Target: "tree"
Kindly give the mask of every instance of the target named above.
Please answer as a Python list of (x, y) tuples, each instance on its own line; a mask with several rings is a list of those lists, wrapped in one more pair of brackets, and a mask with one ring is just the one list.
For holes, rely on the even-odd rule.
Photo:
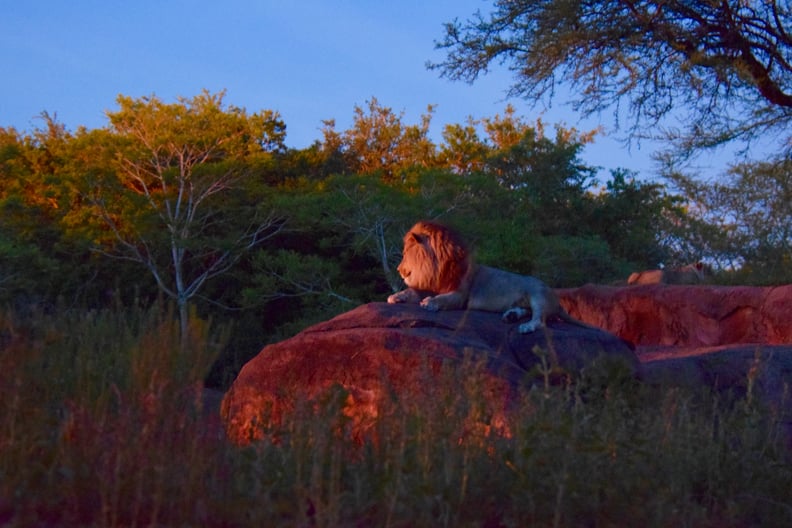
[(54, 117), (45, 113), (40, 116), (45, 125), (28, 135), (19, 134), (13, 129), (0, 129), (0, 298), (13, 301), (17, 304), (67, 302), (96, 302), (95, 294), (104, 288), (95, 279), (102, 273), (92, 264), (88, 248), (91, 237), (87, 235), (91, 226), (76, 220), (85, 212), (72, 170), (75, 138)]
[(752, 282), (781, 283), (792, 280), (792, 173), (792, 160), (781, 160), (776, 162), (746, 163), (733, 166), (723, 181), (711, 182), (700, 182), (680, 173), (671, 173), (670, 177), (693, 206), (692, 213), (698, 221), (699, 230), (693, 234), (704, 240), (711, 257), (723, 269), (739, 270), (739, 274)]
[(435, 147), (428, 135), (433, 108), (430, 104), (419, 125), (407, 125), (402, 122), (403, 114), (395, 114), (391, 108), (381, 106), (375, 97), (367, 102), (367, 109), (355, 105), (353, 127), (341, 134), (334, 131), (334, 121), (326, 121), (323, 131), (329, 150), (340, 150), (353, 165), (352, 170), (363, 174), (380, 171), (387, 181), (401, 174), (406, 170), (413, 167), (428, 168), (435, 165), (436, 157)]
[(155, 281), (160, 291), (177, 303), (182, 330), (186, 331), (188, 320), (188, 303), (210, 279), (226, 272), (246, 252), (282, 229), (284, 220), (262, 206), (238, 201), (233, 205), (246, 205), (251, 214), (240, 215), (222, 200), (234, 200), (241, 187), (252, 188), (244, 166), (283, 148), (285, 128), (277, 113), (269, 111), (248, 115), (246, 110), (223, 105), (224, 93), (212, 94), (205, 91), (191, 99), (180, 98), (176, 104), (166, 104), (154, 96), (137, 99), (118, 96), (119, 111), (108, 113), (111, 125), (110, 133), (117, 138), (116, 174), (118, 186), (107, 180), (97, 190), (94, 200), (117, 242), (117, 246), (106, 254), (143, 264)]
[(48, 280), (57, 268), (57, 263), (43, 255), (38, 242), (41, 228), (48, 230), (50, 226), (48, 219), (49, 204), (41, 202), (44, 197), (31, 165), (34, 148), (30, 138), (24, 138), (13, 128), (7, 129), (0, 127), (0, 302), (11, 302), (23, 297), (32, 297), (49, 287)]
[[(689, 155), (697, 149), (716, 146), (735, 139), (750, 140), (765, 134), (781, 132), (781, 148), (792, 149), (789, 127), (792, 119), (792, 5), (786, 0), (712, 0), (697, 2), (686, 0), (497, 0), (489, 18), (478, 12), (470, 20), (446, 23), (444, 38), (435, 45), (448, 51), (445, 60), (427, 65), (449, 79), (472, 82), (496, 63), (506, 64), (516, 75), (509, 95), (534, 99), (551, 98), (563, 82), (571, 87), (573, 107), (587, 116), (613, 106), (619, 110), (624, 97), (629, 101), (630, 129), (637, 136), (653, 137), (659, 129), (662, 137), (673, 140), (678, 154)], [(684, 125), (682, 129), (658, 128), (672, 113)]]
[(480, 122), (470, 117), (465, 125), (455, 124), (449, 124), (444, 127), (442, 135), (444, 141), (440, 148), (439, 158), (442, 164), (458, 174), (467, 174), (481, 170), (490, 148), (480, 137), (477, 128)]
[[(642, 182), (637, 180), (632, 172), (614, 169), (611, 173), (611, 178), (600, 192), (593, 197), (593, 205), (589, 221), (585, 223), (595, 229), (598, 236), (607, 242), (613, 257), (628, 265), (624, 271), (639, 268), (655, 268), (661, 264), (672, 265), (674, 256), (664, 244), (675, 236), (672, 232), (681, 219), (685, 217), (681, 197), (668, 195), (661, 184)], [(681, 264), (689, 264), (689, 259)]]
[(500, 185), (512, 191), (518, 208), (515, 214), (530, 217), (537, 232), (546, 235), (578, 232), (583, 225), (581, 221), (585, 210), (586, 190), (593, 182), (595, 169), (585, 166), (579, 158), (580, 151), (586, 143), (590, 142), (593, 133), (579, 134), (576, 130), (556, 127), (554, 139), (546, 135), (544, 125), (539, 119), (533, 126), (516, 117), (512, 107), (508, 106), (504, 115), (482, 120), (492, 146), (483, 170), (495, 177)]

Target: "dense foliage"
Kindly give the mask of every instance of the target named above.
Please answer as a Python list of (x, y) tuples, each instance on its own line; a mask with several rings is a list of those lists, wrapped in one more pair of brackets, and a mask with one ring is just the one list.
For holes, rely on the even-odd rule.
[[(714, 186), (703, 206), (701, 188), (679, 184), (680, 194), (670, 194), (663, 185), (641, 181), (624, 168), (612, 168), (608, 181), (598, 182), (596, 168), (584, 166), (578, 154), (595, 135), (523, 120), (510, 106), (500, 115), (445, 127), (442, 144), (434, 145), (428, 134), (432, 109), (414, 126), (374, 99), (354, 110), (354, 127), (341, 132), (327, 121), (322, 139), (304, 150), (285, 147), (285, 125), (272, 110), (252, 114), (224, 103), (224, 94), (204, 94), (167, 104), (154, 97), (136, 99), (120, 96), (106, 128), (71, 132), (45, 114), (43, 127), (30, 133), (0, 128), (0, 303), (23, 311), (44, 307), (91, 309), (152, 303), (159, 298), (175, 303), (184, 330), (192, 306), (200, 317), (238, 324), (224, 361), (236, 366), (265, 343), (361, 303), (383, 299), (401, 285), (395, 267), (399, 260), (402, 234), (419, 218), (439, 219), (461, 230), (472, 243), (479, 261), (541, 278), (556, 287), (622, 281), (631, 271), (707, 258), (715, 262), (743, 262), (741, 281), (753, 275), (786, 281), (789, 258), (789, 165), (772, 163), (735, 169), (735, 187)], [(773, 183), (777, 202), (739, 201), (738, 192), (758, 191)]]

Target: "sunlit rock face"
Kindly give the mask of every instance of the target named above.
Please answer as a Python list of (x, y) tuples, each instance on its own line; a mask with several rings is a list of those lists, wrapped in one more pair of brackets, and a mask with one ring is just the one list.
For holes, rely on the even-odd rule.
[(782, 419), (792, 423), (792, 403), (789, 399), (792, 388), (792, 285), (767, 287), (725, 286), (674, 286), (658, 284), (625, 288), (591, 285), (558, 291), (562, 304), (573, 316), (591, 322), (636, 345), (636, 352), (641, 361), (641, 377), (649, 383), (710, 387), (720, 390), (730, 390), (738, 394), (749, 391), (779, 412)]
[(266, 431), (275, 429), (290, 412), (294, 412), (296, 403), (324, 397), (334, 385), (342, 390), (343, 414), (363, 431), (380, 413), (380, 404), (388, 398), (419, 395), (432, 385), (443, 366), (479, 361), (483, 389), (492, 405), (491, 413), (495, 414), (506, 405), (518, 386), (543, 377), (538, 367), (543, 359), (534, 350), (546, 350), (545, 365), (556, 365), (556, 370), (574, 373), (599, 361), (614, 359), (633, 371), (638, 369), (638, 360), (629, 344), (607, 332), (586, 329), (559, 321), (550, 321), (547, 329), (528, 334), (518, 334), (517, 324), (505, 324), (499, 314), (476, 311), (429, 312), (416, 305), (373, 303), (362, 306), (305, 330), (292, 338), (266, 347), (243, 368), (224, 399), (221, 412), (229, 438), (241, 444), (262, 437)]
[(414, 305), (377, 303), (367, 304), (307, 329), (292, 338), (266, 347), (245, 365), (223, 400), (221, 414), (229, 438), (242, 444), (261, 437), (281, 424), (298, 403), (326, 397), (327, 391), (337, 386), (342, 413), (360, 433), (370, 427), (382, 412), (382, 403), (397, 397), (420, 397), (434, 384), (442, 365), (463, 364), (466, 359), (482, 362), (482, 385), (494, 416), (509, 403), (515, 388), (541, 379), (541, 355), (534, 350), (546, 350), (544, 361), (554, 364), (560, 372), (575, 373), (602, 360), (618, 359), (646, 383), (727, 389), (738, 393), (750, 391), (778, 410), (782, 420), (792, 421), (791, 403), (785, 400), (792, 384), (792, 285), (773, 287), (680, 286), (656, 285), (625, 287), (589, 285), (579, 288), (558, 290), (562, 305), (576, 318), (604, 329), (596, 332), (558, 321), (550, 322), (546, 331), (519, 335), (516, 324), (503, 323), (499, 314), (474, 311), (429, 312)]
[(562, 305), (575, 317), (596, 325), (636, 345), (640, 350), (658, 347), (715, 347), (725, 345), (758, 343), (771, 345), (792, 343), (792, 285), (769, 287), (719, 286), (673, 286), (657, 284), (624, 288), (593, 285), (587, 285), (579, 288), (558, 290)]

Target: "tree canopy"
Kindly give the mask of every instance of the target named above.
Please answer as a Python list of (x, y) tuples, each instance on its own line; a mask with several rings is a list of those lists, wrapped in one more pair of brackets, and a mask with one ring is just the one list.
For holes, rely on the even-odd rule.
[(456, 20), (445, 25), (445, 35), (435, 46), (448, 52), (444, 60), (427, 65), (447, 78), (472, 82), (496, 64), (506, 64), (515, 76), (509, 95), (533, 99), (551, 99), (563, 82), (571, 86), (573, 107), (588, 115), (613, 107), (618, 115), (624, 101), (628, 101), (629, 129), (635, 136), (669, 138), (680, 155), (738, 139), (747, 141), (771, 133), (780, 134), (780, 148), (792, 150), (792, 136), (789, 131), (792, 120), (792, 5), (786, 0), (709, 0), (698, 2), (686, 0), (497, 0), (492, 13), (485, 17), (480, 11), (464, 22)]
[[(43, 127), (28, 134), (0, 127), (0, 306), (122, 307), (164, 300), (172, 302), (183, 324), (194, 314), (236, 324), (229, 362), (238, 365), (267, 342), (365, 302), (381, 300), (402, 284), (396, 272), (403, 234), (418, 218), (438, 219), (463, 231), (480, 262), (538, 277), (555, 287), (624, 280), (635, 269), (688, 263), (706, 256), (714, 263), (744, 263), (744, 280), (789, 280), (789, 164), (746, 165), (734, 172), (731, 181), (707, 190), (679, 176), (675, 181), (687, 200), (622, 168), (613, 168), (604, 183), (579, 157), (582, 147), (595, 139), (593, 134), (526, 119), (509, 106), (500, 114), (446, 126), (441, 144), (432, 143), (427, 132), (431, 109), (414, 125), (373, 99), (364, 108), (355, 107), (351, 128), (337, 131), (328, 121), (322, 140), (303, 150), (284, 147), (285, 125), (275, 111), (251, 113), (223, 102), (224, 94), (203, 93), (168, 104), (155, 97), (133, 98), (120, 96), (106, 128), (70, 132), (46, 114)], [(775, 189), (770, 200), (761, 201), (767, 188)]]
[(252, 188), (246, 181), (250, 165), (263, 156), (283, 148), (285, 127), (276, 112), (268, 111), (250, 115), (243, 109), (224, 106), (223, 93), (211, 94), (206, 91), (191, 99), (180, 99), (177, 103), (167, 104), (156, 97), (134, 98), (118, 96), (119, 110), (108, 114), (112, 129), (93, 131), (95, 136), (111, 136), (107, 141), (115, 146), (113, 163), (106, 177), (96, 179), (89, 198), (115, 238), (113, 247), (98, 249), (106, 254), (142, 264), (152, 276), (161, 292), (178, 304), (183, 329), (187, 328), (187, 302), (201, 290), (209, 279), (225, 274), (245, 253), (280, 230), (284, 220), (250, 202), (247, 207), (252, 213), (240, 214), (240, 203), (222, 195), (234, 196), (234, 191), (243, 188), (249, 193)]

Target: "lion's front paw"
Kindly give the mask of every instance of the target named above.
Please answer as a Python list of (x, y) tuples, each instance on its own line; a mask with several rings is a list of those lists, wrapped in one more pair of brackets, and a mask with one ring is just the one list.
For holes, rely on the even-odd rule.
[(387, 302), (391, 304), (400, 303), (416, 303), (420, 302), (421, 298), (415, 290), (409, 288), (392, 294), (387, 298)]
[(434, 297), (426, 297), (421, 301), (420, 306), (425, 309), (429, 311), (433, 311), (434, 312), (439, 311), (440, 307), (438, 302), (436, 301)]
[(387, 303), (392, 304), (403, 302), (403, 301), (399, 293), (397, 293), (390, 295), (387, 299)]

